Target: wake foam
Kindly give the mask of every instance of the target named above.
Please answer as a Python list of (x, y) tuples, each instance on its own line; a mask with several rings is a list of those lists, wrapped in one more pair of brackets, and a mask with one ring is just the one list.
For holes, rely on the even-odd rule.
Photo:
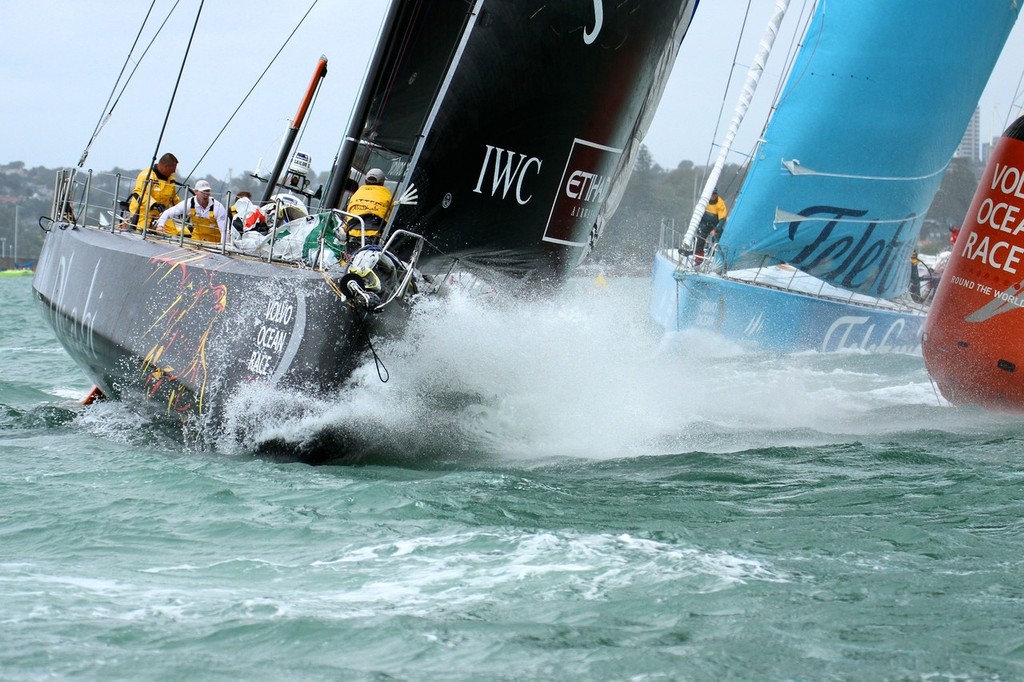
[(258, 386), (248, 387), (229, 401), (225, 431), (218, 436), (215, 447), (226, 452), (297, 452), (300, 458), (319, 462), (345, 458), (349, 461), (456, 463), (465, 458), (521, 462), (543, 462), (565, 457), (600, 459), (696, 451), (720, 452), (767, 446), (816, 444), (864, 436), (950, 426), (950, 410), (939, 403), (919, 357), (854, 354), (811, 354), (782, 357), (748, 352), (707, 333), (686, 332), (666, 335), (647, 320), (647, 279), (612, 279), (602, 287), (588, 280), (574, 280), (556, 299), (496, 300), (461, 294), (418, 302), (406, 336), (375, 347), (389, 380), (385, 383), (378, 376), (385, 373), (369, 356), (338, 395), (325, 399)]

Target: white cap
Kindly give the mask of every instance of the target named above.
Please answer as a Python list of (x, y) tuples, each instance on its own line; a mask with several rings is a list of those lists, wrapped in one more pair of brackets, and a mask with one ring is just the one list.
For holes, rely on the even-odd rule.
[(206, 191), (211, 191), (211, 186), (209, 182), (205, 180), (199, 180), (196, 184), (194, 190), (195, 192)]

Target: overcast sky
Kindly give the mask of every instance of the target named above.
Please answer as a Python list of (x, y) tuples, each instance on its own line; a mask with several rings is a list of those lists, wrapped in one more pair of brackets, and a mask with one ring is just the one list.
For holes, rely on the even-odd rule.
[[(386, 0), (320, 0), (221, 138), (201, 161), (207, 148), (309, 7), (313, 0), (207, 0), (160, 150), (173, 150), (181, 161), (180, 176), (192, 171), (222, 177), (272, 163), (288, 121), (294, 116), (321, 53), (329, 59), (329, 71), (299, 148), (312, 154), (315, 171), (328, 169), (346, 124), (387, 4)], [(4, 32), (0, 44), (0, 92), (4, 93), (0, 117), (0, 164), (20, 160), (31, 166), (74, 166), (90, 138), (150, 3), (144, 0), (4, 0)], [(742, 44), (737, 48), (749, 0), (703, 0), (687, 36), (646, 142), (658, 164), (671, 168), (684, 158), (701, 163), (709, 157), (723, 101), (726, 111), (716, 139), (721, 139), (763, 28), (774, 9), (773, 0), (753, 0)], [(141, 65), (92, 148), (85, 167), (100, 170), (143, 167), (151, 160), (200, 0), (179, 0), (179, 5)], [(1024, 63), (1024, 27), (1016, 25), (981, 102), (982, 139), (997, 135), (1019, 112), (1020, 99), (1014, 104)], [(793, 0), (749, 118), (736, 141), (737, 150), (749, 150), (778, 80), (806, 0)], [(162, 22), (174, 1), (157, 0), (149, 26)], [(722, 92), (732, 70), (731, 93)], [(144, 34), (143, 45), (153, 36), (152, 28)]]

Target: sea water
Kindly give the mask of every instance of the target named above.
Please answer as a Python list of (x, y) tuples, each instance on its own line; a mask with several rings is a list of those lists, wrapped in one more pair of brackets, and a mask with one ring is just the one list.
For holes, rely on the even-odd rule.
[[(235, 398), (229, 427), (201, 445), (184, 445), (119, 403), (79, 404), (91, 385), (59, 346), (34, 308), (28, 277), (0, 281), (0, 629), (0, 680), (132, 680), (1024, 680), (1024, 428), (1017, 417), (950, 408), (937, 396), (919, 357), (857, 354), (774, 356), (746, 351), (704, 334), (663, 335), (646, 320), (648, 282), (643, 278), (576, 279), (563, 297), (513, 303), (464, 296), (420, 305), (404, 340), (379, 343), (350, 386), (329, 400), (258, 389)], [(313, 467), (260, 456), (265, 441), (297, 442), (330, 428), (344, 428), (358, 454), (353, 464)]]

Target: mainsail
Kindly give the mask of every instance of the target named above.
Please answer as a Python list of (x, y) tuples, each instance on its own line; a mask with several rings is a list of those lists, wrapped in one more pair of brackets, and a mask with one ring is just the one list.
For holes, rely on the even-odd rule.
[(782, 262), (850, 291), (889, 299), (907, 291), (910, 261), (926, 212), (1019, 12), (1019, 3), (1009, 0), (819, 0), (773, 116), (766, 129), (720, 241), (720, 254), (728, 270)]
[(587, 253), (617, 201), (697, 4), (696, 0), (653, 3), (636, 0), (570, 0), (553, 4), (544, 0), (476, 0), (472, 3), (410, 0), (401, 3), (395, 19), (397, 40), (389, 38), (354, 162), (356, 168), (385, 168), (389, 181), (398, 182), (397, 194), (415, 185), (418, 203), (399, 207), (389, 225), (422, 234), (435, 250), (424, 252), (421, 266), (444, 268), (454, 261), (516, 276), (563, 275)]

